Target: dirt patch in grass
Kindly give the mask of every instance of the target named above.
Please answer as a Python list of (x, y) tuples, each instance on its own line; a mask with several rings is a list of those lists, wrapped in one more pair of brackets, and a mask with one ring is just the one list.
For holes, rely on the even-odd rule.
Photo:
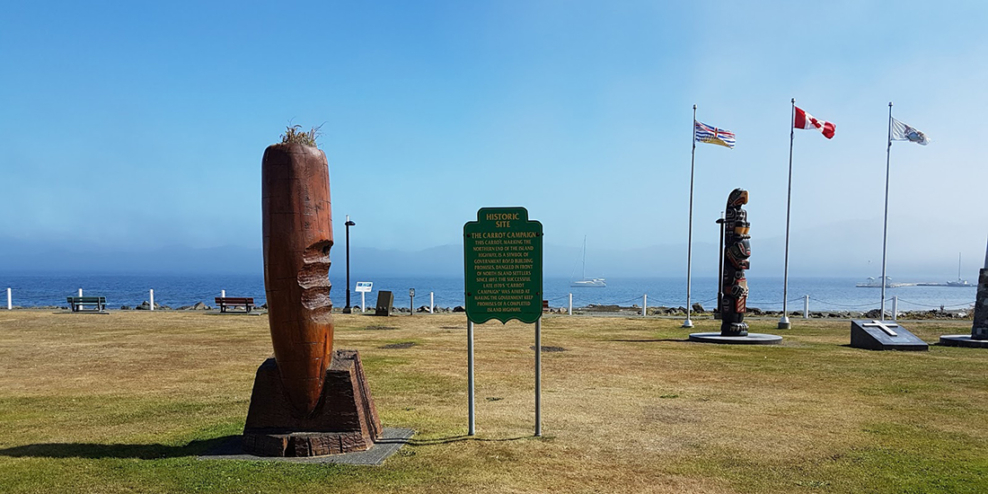
[[(558, 346), (545, 346), (541, 346), (541, 351), (545, 353), (553, 353), (566, 351), (566, 349), (562, 347)], [(529, 347), (532, 351), (537, 350), (535, 345)]]
[(400, 342), (399, 343), (395, 343), (384, 345), (377, 348), (383, 349), (404, 349), (411, 348), (417, 344), (413, 342)]

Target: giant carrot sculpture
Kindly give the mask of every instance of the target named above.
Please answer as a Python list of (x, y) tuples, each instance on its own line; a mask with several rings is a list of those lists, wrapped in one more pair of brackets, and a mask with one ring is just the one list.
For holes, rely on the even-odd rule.
[(262, 164), (262, 198), (264, 275), (270, 329), (276, 360), (288, 399), (298, 415), (307, 416), (314, 411), (321, 396), (328, 360), (332, 358), (333, 336), (329, 277), (330, 250), (333, 245), (332, 219), (327, 160), (323, 152), (314, 147), (297, 144), (271, 145), (265, 152)]
[(313, 456), (366, 450), (380, 437), (381, 428), (357, 352), (350, 350), (333, 350), (333, 324), (328, 276), (333, 235), (327, 158), (311, 141), (311, 145), (293, 142), (272, 145), (265, 150), (262, 165), (262, 201), (264, 274), (270, 330), (275, 356), (262, 364), (257, 372), (243, 438), (243, 448), (250, 453), (266, 456)]

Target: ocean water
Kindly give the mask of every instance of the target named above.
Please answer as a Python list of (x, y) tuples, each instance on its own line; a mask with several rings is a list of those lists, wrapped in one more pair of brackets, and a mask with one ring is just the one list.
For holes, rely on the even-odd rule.
[[(156, 303), (176, 308), (201, 301), (211, 306), (222, 289), (230, 297), (253, 297), (258, 305), (265, 303), (263, 276), (257, 275), (6, 275), (0, 273), (0, 309), (6, 308), (5, 287), (11, 287), (13, 305), (25, 307), (48, 306), (66, 306), (66, 297), (76, 295), (81, 287), (85, 295), (106, 296), (109, 309), (138, 305), (149, 299), (148, 289), (154, 289)], [(648, 294), (648, 307), (664, 306), (677, 307), (686, 305), (686, 278), (610, 278), (604, 288), (571, 287), (568, 278), (548, 278), (544, 280), (545, 299), (554, 307), (566, 307), (571, 292), (575, 308), (592, 304), (642, 305), (643, 295)], [(811, 311), (865, 311), (880, 307), (881, 288), (858, 288), (854, 285), (862, 280), (847, 278), (789, 278), (789, 311), (801, 311), (807, 294)], [(414, 307), (429, 305), (429, 294), (433, 292), (436, 307), (453, 307), (464, 303), (463, 278), (399, 277), (373, 277), (366, 279), (350, 279), (354, 284), (358, 281), (373, 281), (373, 291), (366, 295), (367, 307), (375, 306), (378, 290), (394, 291), (396, 307), (408, 307), (412, 302), (408, 296), (410, 287), (415, 289)], [(898, 297), (899, 310), (966, 309), (974, 305), (976, 287), (912, 287), (887, 288), (887, 309), (891, 309), (892, 297)], [(748, 306), (768, 310), (781, 310), (783, 305), (783, 278), (748, 278), (750, 292)], [(708, 309), (716, 304), (716, 278), (693, 278), (690, 303), (699, 303)], [(331, 297), (335, 307), (345, 306), (345, 279), (332, 276), (333, 287)], [(361, 298), (359, 293), (351, 290), (351, 305), (359, 306)]]

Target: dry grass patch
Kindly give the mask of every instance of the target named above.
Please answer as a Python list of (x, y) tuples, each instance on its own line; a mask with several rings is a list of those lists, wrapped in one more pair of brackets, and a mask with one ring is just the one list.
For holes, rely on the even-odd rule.
[[(988, 416), (988, 351), (934, 346), (926, 353), (873, 352), (849, 348), (848, 322), (794, 320), (794, 330), (776, 331), (774, 320), (753, 320), (752, 331), (784, 335), (782, 346), (742, 347), (689, 343), (678, 319), (546, 316), (542, 345), (566, 350), (543, 353), (544, 439), (533, 438), (534, 409), (533, 326), (493, 322), (476, 326), (477, 438), (466, 438), (466, 320), (461, 314), (378, 317), (337, 314), (336, 347), (360, 350), (383, 424), (417, 430), (412, 442), (380, 468), (195, 460), (198, 454), (242, 429), (256, 367), (271, 353), (266, 317), (176, 312), (115, 312), (109, 315), (75, 315), (38, 311), (0, 312), (0, 483), (7, 492), (83, 491), (88, 492), (267, 492), (279, 490), (314, 492), (546, 492), (977, 492), (988, 483), (988, 450), (984, 425)], [(930, 321), (906, 326), (923, 339), (934, 342), (940, 334), (966, 332), (965, 323)], [(717, 320), (699, 320), (694, 331), (717, 331)]]

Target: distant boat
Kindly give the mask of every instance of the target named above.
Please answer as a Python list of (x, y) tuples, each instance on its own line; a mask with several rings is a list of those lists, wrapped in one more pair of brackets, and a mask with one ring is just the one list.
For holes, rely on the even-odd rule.
[[(882, 288), (882, 282), (880, 281), (881, 277), (876, 278), (874, 277), (869, 277), (867, 282), (858, 283), (854, 286), (861, 288)], [(911, 286), (916, 286), (916, 283), (893, 283), (890, 277), (885, 277), (885, 288), (893, 288)]]
[(954, 287), (967, 287), (974, 286), (966, 280), (961, 279), (961, 253), (958, 254), (958, 277), (956, 281), (948, 281), (945, 286)]
[(597, 278), (587, 279), (585, 270), (586, 258), (586, 235), (584, 241), (582, 261), (583, 266), (582, 269), (582, 280), (571, 281), (571, 287), (606, 287), (606, 283), (604, 278)]
[(571, 282), (571, 287), (606, 287), (606, 283), (604, 278), (594, 278), (592, 279), (579, 280)]

